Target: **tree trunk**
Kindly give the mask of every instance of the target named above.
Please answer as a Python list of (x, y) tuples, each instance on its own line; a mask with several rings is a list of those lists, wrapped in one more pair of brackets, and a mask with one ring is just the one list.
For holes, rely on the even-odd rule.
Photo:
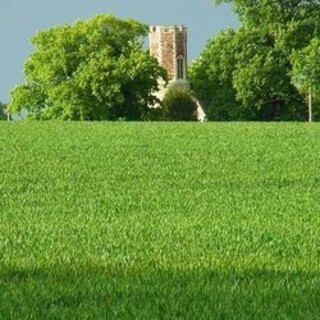
[(309, 87), (308, 98), (308, 121), (311, 122), (312, 122), (312, 86)]

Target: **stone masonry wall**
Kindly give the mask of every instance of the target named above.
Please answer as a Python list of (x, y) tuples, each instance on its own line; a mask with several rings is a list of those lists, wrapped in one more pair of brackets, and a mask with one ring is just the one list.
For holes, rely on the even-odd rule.
[(178, 77), (178, 66), (177, 62), (178, 58), (182, 59), (183, 63), (183, 79), (187, 79), (187, 73), (186, 75), (187, 65), (187, 29), (183, 26), (151, 26), (150, 29), (149, 44), (150, 42), (150, 53), (156, 57), (161, 65), (166, 69), (168, 73), (169, 79), (175, 81)]

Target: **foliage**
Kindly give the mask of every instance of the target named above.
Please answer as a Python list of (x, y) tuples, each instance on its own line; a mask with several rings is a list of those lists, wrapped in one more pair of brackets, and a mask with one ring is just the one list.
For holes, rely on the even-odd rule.
[(140, 120), (143, 114), (147, 112), (148, 105), (153, 105), (157, 99), (150, 93), (158, 89), (158, 77), (166, 77), (165, 72), (158, 64), (156, 60), (143, 50), (143, 39), (149, 30), (146, 26), (134, 20), (121, 20), (109, 15), (101, 15), (89, 20), (79, 21), (72, 25), (65, 25), (38, 32), (31, 40), (36, 50), (25, 63), (26, 82), (13, 90), (10, 106), (11, 112), (20, 112), (23, 107), (28, 110), (29, 115), (37, 119), (94, 120), (116, 120), (120, 118), (130, 120)]
[(231, 30), (223, 31), (210, 42), (204, 50), (200, 57), (191, 67), (191, 78), (197, 97), (205, 102), (209, 119), (220, 120), (302, 120), (306, 118), (306, 107), (304, 103), (304, 96), (292, 78), (294, 61), (291, 55), (295, 52), (299, 52), (310, 45), (314, 39), (318, 37), (320, 28), (320, 19), (318, 14), (320, 6), (320, 1), (310, 0), (273, 0), (262, 0), (256, 1), (238, 0), (222, 1), (213, 1), (217, 4), (228, 2), (232, 4), (242, 23), (241, 27), (236, 31)]
[(242, 115), (238, 113), (240, 104), (236, 100), (236, 91), (233, 87), (232, 81), (233, 73), (236, 63), (236, 54), (238, 50), (235, 44), (235, 33), (232, 29), (222, 32), (209, 42), (207, 46), (201, 54), (200, 58), (192, 63), (189, 69), (189, 76), (190, 74), (192, 88), (197, 97), (206, 108), (206, 112), (208, 119), (215, 120), (224, 120), (239, 119)]
[(310, 43), (309, 45), (302, 49), (294, 51), (291, 56), (291, 59), (293, 66), (291, 74), (293, 83), (298, 89), (302, 95), (306, 96), (310, 93), (310, 89), (312, 93), (313, 107), (313, 117), (319, 120), (320, 116), (320, 50), (320, 39), (316, 36)]
[(320, 0), (260, 0), (256, 1), (246, 0), (214, 0), (214, 4), (228, 3), (232, 4), (233, 8), (238, 15), (243, 25), (255, 28), (259, 25), (263, 28), (269, 29), (271, 24), (276, 28), (284, 26), (294, 21), (304, 22), (302, 20), (316, 18), (318, 21), (318, 11), (320, 7)]
[(9, 123), (3, 122), (0, 126), (0, 172), (0, 319), (174, 319), (317, 319), (320, 313), (320, 291), (319, 262), (320, 226), (319, 177), (315, 174), (320, 171), (320, 129), (319, 125), (236, 123), (155, 123), (77, 123), (29, 122)]
[(284, 54), (274, 43), (274, 39), (266, 36), (257, 30), (252, 31), (245, 29), (241, 29), (236, 36), (240, 49), (236, 55), (237, 63), (233, 75), (233, 85), (237, 93), (236, 98), (241, 104), (243, 109), (247, 110), (245, 114), (250, 116), (249, 120), (300, 120), (304, 119), (305, 113), (303, 106), (303, 100), (296, 89), (292, 84), (289, 74), (291, 67), (289, 57)]
[(288, 73), (290, 69), (290, 62), (283, 52), (274, 46), (274, 40), (262, 36), (260, 31), (241, 28), (236, 32), (232, 30), (223, 31), (211, 41), (203, 51), (199, 59), (190, 68), (191, 81), (196, 94), (206, 107), (208, 118), (214, 120), (282, 120), (299, 119), (304, 118), (303, 101), (298, 92), (292, 84)]
[(0, 120), (7, 120), (6, 108), (6, 104), (5, 104), (1, 102), (0, 103)]
[(174, 121), (194, 121), (198, 119), (196, 114), (197, 110), (197, 106), (195, 101), (192, 96), (190, 89), (186, 84), (177, 82), (172, 84), (167, 88), (163, 101), (163, 115), (165, 120)]
[(293, 68), (292, 71), (292, 77), (293, 81), (297, 87), (304, 95), (311, 86), (319, 92), (320, 86), (320, 38), (316, 38), (312, 39), (309, 45), (301, 50), (297, 50), (293, 52), (292, 57)]

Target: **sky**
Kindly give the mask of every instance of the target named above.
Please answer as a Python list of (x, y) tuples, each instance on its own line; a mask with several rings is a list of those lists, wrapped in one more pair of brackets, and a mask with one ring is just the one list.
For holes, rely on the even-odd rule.
[(171, 25), (184, 24), (188, 29), (188, 56), (190, 60), (196, 59), (205, 46), (207, 41), (223, 29), (230, 27), (237, 28), (238, 22), (236, 17), (227, 5), (216, 7), (212, 4), (213, 0), (0, 0), (0, 40), (1, 46), (0, 55), (0, 102), (8, 102), (11, 90), (15, 85), (23, 83), (24, 79), (23, 70), (23, 63), (33, 51), (30, 40), (37, 30), (42, 30), (57, 25), (71, 23), (80, 19), (87, 19), (102, 13), (112, 14), (120, 18), (132, 18), (151, 25)]

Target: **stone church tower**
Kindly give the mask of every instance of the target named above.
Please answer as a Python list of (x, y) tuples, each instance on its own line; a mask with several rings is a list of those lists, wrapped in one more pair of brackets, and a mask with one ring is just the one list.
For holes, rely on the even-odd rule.
[(149, 35), (150, 53), (157, 58), (158, 62), (167, 70), (170, 81), (183, 80), (187, 80), (187, 29), (183, 26), (180, 25), (176, 26), (151, 26)]
[[(175, 26), (150, 26), (149, 38), (150, 54), (156, 57), (160, 65), (167, 70), (169, 81), (169, 85), (176, 82), (180, 82), (178, 84), (190, 88), (187, 73), (187, 28), (181, 25), (177, 25)], [(205, 113), (199, 102), (196, 98), (193, 98), (197, 106), (197, 117), (199, 121), (204, 121), (206, 117)], [(163, 83), (160, 82), (160, 89), (156, 96), (161, 100), (163, 99), (166, 89)]]

